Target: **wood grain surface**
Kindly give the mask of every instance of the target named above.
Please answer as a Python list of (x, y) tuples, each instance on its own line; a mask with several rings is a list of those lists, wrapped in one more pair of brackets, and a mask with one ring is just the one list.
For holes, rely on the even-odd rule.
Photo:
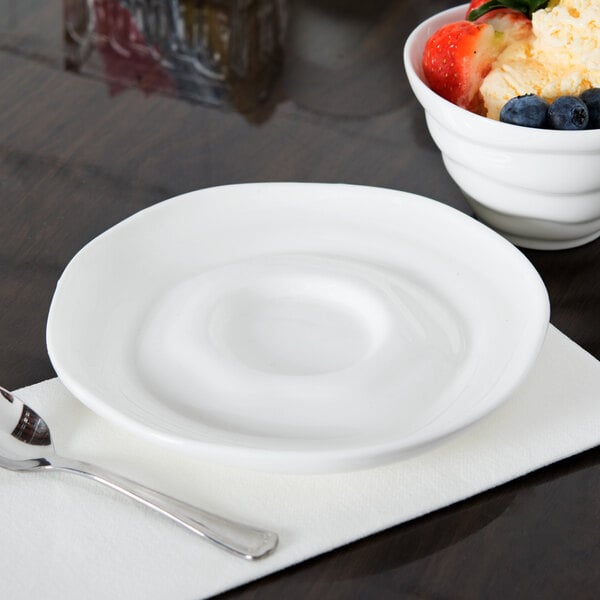
[[(441, 158), (426, 129), (423, 113), (410, 91), (403, 69), (402, 48), (409, 31), (427, 16), (455, 4), (451, 1), (269, 0), (178, 0), (183, 34), (176, 42), (151, 24), (161, 19), (168, 32), (169, 20), (159, 9), (145, 29), (127, 18), (126, 1), (99, 0), (92, 16), (84, 0), (0, 0), (0, 287), (3, 309), (0, 314), (0, 384), (13, 389), (55, 376), (45, 348), (45, 322), (54, 287), (67, 262), (86, 242), (136, 211), (183, 192), (220, 184), (274, 180), (340, 182), (387, 187), (422, 194), (469, 212), (463, 197), (444, 169)], [(600, 452), (595, 449), (441, 511), (374, 536), (223, 595), (226, 599), (451, 598), (597, 598), (600, 592)], [(545, 280), (551, 299), (552, 323), (596, 357), (600, 358), (600, 240), (577, 249), (553, 252), (524, 251)], [(206, 55), (201, 66), (193, 64), (201, 45)]]

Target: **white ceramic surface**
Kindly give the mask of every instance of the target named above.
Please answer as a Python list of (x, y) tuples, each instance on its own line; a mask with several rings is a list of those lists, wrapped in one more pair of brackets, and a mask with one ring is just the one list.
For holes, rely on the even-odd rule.
[(405, 45), (404, 62), (410, 85), (425, 111), (427, 124), (432, 137), (442, 153), (444, 163), (450, 175), (461, 189), (478, 217), (518, 245), (538, 249), (559, 249), (579, 246), (600, 236), (600, 130), (560, 131), (533, 129), (505, 124), (473, 114), (450, 103), (432, 91), (424, 81), (422, 69), (422, 52), (427, 39), (444, 24), (465, 18), (466, 4), (435, 15), (418, 26), (410, 35)]
[(60, 378), (72, 393), (96, 412), (142, 435), (181, 447), (197, 456), (245, 467), (295, 472), (351, 469), (387, 461), (468, 425), (500, 404), (523, 378), (538, 354), (548, 323), (548, 298), (542, 282), (530, 263), (511, 244), (475, 220), (440, 203), (399, 191), (344, 185), (275, 183), (226, 186), (189, 193), (142, 211), (96, 238), (75, 256), (60, 279), (49, 313), (47, 336), (49, 355)]

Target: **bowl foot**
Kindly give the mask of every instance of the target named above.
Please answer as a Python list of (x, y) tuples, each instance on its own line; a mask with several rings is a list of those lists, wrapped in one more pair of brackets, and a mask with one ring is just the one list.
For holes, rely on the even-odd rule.
[(560, 250), (574, 248), (587, 244), (600, 237), (600, 219), (579, 223), (562, 223), (554, 221), (511, 215), (490, 209), (477, 201), (463, 191), (468, 203), (479, 220), (493, 229), (518, 247), (540, 250)]

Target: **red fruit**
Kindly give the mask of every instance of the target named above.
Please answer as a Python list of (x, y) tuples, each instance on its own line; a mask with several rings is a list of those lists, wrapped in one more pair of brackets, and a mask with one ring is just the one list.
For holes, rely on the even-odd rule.
[(466, 17), (467, 18), (470, 12), (488, 1), (489, 0), (472, 0), (466, 12), (465, 18)]
[[(495, 8), (480, 17), (475, 22), (483, 22), (490, 23), (496, 31), (504, 33), (506, 37), (504, 41), (505, 45), (509, 43), (527, 38), (531, 34), (532, 26), (531, 20), (522, 12), (516, 9), (508, 8)], [(465, 16), (467, 19), (471, 11), (488, 2), (488, 0), (472, 0), (466, 12)]]
[(484, 22), (459, 21), (442, 27), (430, 37), (425, 46), (423, 57), (423, 68), (425, 77), (431, 89), (441, 96), (459, 106), (476, 113), (483, 114), (483, 104), (479, 88), (484, 78), (489, 72), (493, 63), (504, 46), (501, 35), (497, 36), (493, 26)]
[[(498, 8), (487, 13), (475, 21), (475, 23), (483, 22), (491, 24), (496, 31), (504, 34), (503, 44), (506, 46), (510, 43), (528, 38), (531, 34), (532, 30), (532, 21), (521, 12), (512, 9)], [(475, 3), (479, 0), (473, 0)]]

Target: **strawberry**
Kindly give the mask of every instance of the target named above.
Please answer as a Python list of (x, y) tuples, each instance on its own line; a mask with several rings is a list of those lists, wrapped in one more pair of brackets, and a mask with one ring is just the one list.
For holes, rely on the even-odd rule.
[[(466, 12), (465, 17), (465, 19), (470, 20), (476, 20), (475, 18), (471, 19), (470, 17), (471, 11), (478, 9), (483, 5), (487, 3), (490, 0), (472, 0), (469, 5)], [(495, 9), (491, 9), (492, 11)], [(485, 7), (484, 9), (481, 10), (485, 10)]]
[[(500, 53), (511, 43), (529, 38), (532, 30), (531, 20), (526, 15), (524, 10), (543, 3), (538, 0), (472, 0), (467, 11), (468, 20), (448, 24), (433, 34), (426, 44), (423, 56), (423, 68), (425, 77), (432, 90), (448, 100), (470, 111), (483, 114), (483, 104), (479, 89), (482, 82)], [(478, 11), (481, 15), (476, 20), (471, 19)], [(521, 10), (511, 7), (521, 5)]]
[(471, 11), (476, 9), (487, 2), (489, 0), (472, 0), (470, 3), (469, 7), (467, 9), (465, 17), (468, 19), (468, 17)]
[(434, 33), (426, 43), (423, 55), (423, 68), (425, 77), (431, 89), (439, 95), (465, 109), (482, 114), (483, 104), (479, 88), (484, 78), (489, 72), (494, 61), (504, 46), (501, 36), (497, 36), (493, 26), (484, 22), (473, 23), (465, 20), (447, 24)]
[[(531, 20), (521, 10), (510, 8), (497, 8), (487, 9), (482, 5), (489, 4), (488, 0), (472, 0), (466, 12), (466, 18), (475, 22), (483, 22), (490, 23), (496, 31), (501, 32), (505, 34), (505, 45), (517, 41), (525, 39), (531, 35), (532, 27)], [(476, 18), (471, 17), (472, 11), (478, 9), (479, 11), (488, 10), (480, 16)], [(477, 15), (480, 12), (474, 12), (473, 16)]]

